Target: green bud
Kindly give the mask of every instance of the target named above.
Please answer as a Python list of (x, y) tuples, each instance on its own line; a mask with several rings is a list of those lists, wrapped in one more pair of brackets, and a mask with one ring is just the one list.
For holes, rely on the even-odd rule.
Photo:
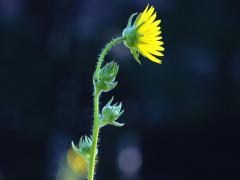
[(99, 77), (100, 81), (106, 82), (108, 83), (112, 83), (115, 79), (118, 72), (119, 68), (118, 64), (113, 61), (110, 61), (112, 62), (106, 64), (101, 70), (100, 68)]
[(119, 68), (118, 64), (113, 61), (112, 61), (109, 63), (105, 64), (103, 68), (101, 68), (98, 75), (99, 78), (94, 78), (94, 82), (95, 88), (96, 88), (100, 91), (107, 92), (111, 90), (116, 87), (117, 83), (118, 82), (114, 82), (117, 74), (119, 70)]
[(111, 105), (111, 104), (113, 100), (113, 97), (104, 107), (102, 110), (102, 114), (100, 116), (100, 127), (101, 127), (105, 126), (109, 124), (109, 125), (113, 125), (118, 127), (122, 127), (124, 124), (125, 123), (121, 123), (115, 121), (123, 114), (124, 110), (121, 110), (122, 106), (122, 103), (117, 104), (116, 102), (114, 105)]
[(81, 156), (88, 162), (89, 162), (91, 149), (92, 145), (92, 141), (91, 138), (90, 138), (87, 136), (83, 137), (81, 137), (79, 141), (79, 145), (80, 146), (76, 147), (73, 141), (72, 143), (72, 147), (75, 152)]

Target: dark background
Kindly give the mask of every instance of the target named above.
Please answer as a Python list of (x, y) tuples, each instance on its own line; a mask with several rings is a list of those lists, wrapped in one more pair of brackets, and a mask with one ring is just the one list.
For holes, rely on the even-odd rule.
[[(154, 5), (162, 22), (162, 28), (166, 51), (163, 65), (158, 65), (141, 57), (142, 67), (138, 65), (131, 56), (129, 50), (122, 45), (113, 48), (106, 60), (116, 59), (120, 66), (120, 71), (118, 76), (119, 86), (109, 94), (103, 94), (102, 105), (114, 94), (116, 101), (122, 101), (125, 111), (120, 121), (126, 123), (125, 128), (107, 127), (101, 131), (97, 180), (154, 180), (240, 180), (240, 164), (239, 157), (240, 131), (239, 127), (240, 109), (240, 2), (236, 0), (204, 0), (200, 1), (184, 0), (128, 1), (124, 0), (45, 0), (38, 1), (26, 0), (0, 0), (0, 180), (30, 179), (32, 180), (55, 179), (60, 156), (69, 149), (71, 141), (77, 142), (81, 135), (89, 134), (92, 126), (92, 76), (98, 55), (101, 49), (107, 42), (121, 33), (132, 13), (142, 11), (148, 3)], [(120, 161), (127, 165), (122, 169)], [(121, 156), (122, 151), (126, 154)]]

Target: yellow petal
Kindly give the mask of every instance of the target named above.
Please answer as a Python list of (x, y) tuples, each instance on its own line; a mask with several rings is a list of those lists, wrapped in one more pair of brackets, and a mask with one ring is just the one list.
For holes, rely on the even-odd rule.
[(140, 31), (139, 32), (144, 35), (149, 35), (157, 32), (160, 31), (160, 27), (153, 27), (155, 28), (148, 29), (148, 30), (144, 32)]
[(147, 35), (147, 36), (140, 37), (139, 40), (142, 41), (155, 41), (162, 40), (162, 36), (151, 36)]
[(146, 22), (152, 15), (154, 11), (155, 10), (153, 6), (151, 6), (151, 7), (146, 14), (145, 19)]
[(147, 44), (149, 44), (153, 46), (160, 46), (164, 44), (163, 41), (148, 41)]
[(135, 23), (134, 23), (136, 27), (140, 25), (143, 21), (143, 18), (141, 17), (146, 16), (146, 14), (148, 10), (149, 5), (147, 5), (147, 6), (143, 12), (139, 14), (142, 14), (138, 17), (140, 18), (137, 18)]
[(143, 14), (146, 14), (147, 10), (148, 12), (149, 5), (149, 3), (143, 12)]
[(142, 55), (146, 57), (150, 60), (156, 63), (161, 64), (162, 61), (157, 58), (149, 53), (143, 49), (141, 49), (140, 52)]
[(141, 28), (143, 30), (148, 29), (151, 24), (155, 19), (156, 17), (156, 13), (154, 13), (145, 23)]
[(142, 30), (142, 33), (146, 32), (151, 29), (154, 28), (159, 27), (161, 30), (161, 27), (159, 25), (161, 21), (159, 20), (156, 21), (151, 24), (147, 26), (144, 26), (144, 30)]
[(155, 50), (151, 50), (150, 52), (149, 50), (149, 53), (157, 56), (161, 56), (161, 57), (165, 55), (161, 52)]
[(162, 42), (164, 41), (154, 40), (150, 40), (140, 39), (138, 43), (141, 44), (148, 45), (157, 46), (165, 44)]
[(165, 49), (163, 48), (165, 47), (152, 45), (148, 44), (140, 44), (137, 46), (145, 46), (143, 47), (147, 48), (151, 50), (164, 51)]
[(157, 20), (155, 21), (150, 25), (153, 26), (154, 26), (154, 27), (159, 25), (161, 22), (161, 20)]
[(143, 50), (150, 53), (151, 54), (158, 56), (164, 56), (164, 54), (160, 52), (159, 51), (154, 49), (147, 46), (141, 45), (139, 45), (139, 49), (142, 50)]
[(145, 33), (143, 37), (148, 37), (146, 38), (158, 36), (161, 34), (161, 31), (159, 31), (152, 33), (153, 32), (149, 33)]
[(163, 39), (162, 38), (162, 36), (153, 37), (147, 36), (143, 36), (143, 38), (142, 36), (140, 40), (147, 41), (155, 41)]
[(146, 22), (151, 16), (154, 11), (154, 7), (152, 5), (149, 10), (146, 11), (148, 12), (145, 12), (146, 8), (140, 18), (138, 23), (137, 26), (141, 24), (142, 22)]

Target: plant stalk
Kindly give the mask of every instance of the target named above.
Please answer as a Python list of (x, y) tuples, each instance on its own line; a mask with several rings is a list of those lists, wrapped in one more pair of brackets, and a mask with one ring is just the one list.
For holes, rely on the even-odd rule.
[[(95, 169), (96, 160), (97, 148), (98, 139), (100, 127), (99, 126), (99, 101), (101, 93), (101, 90), (97, 89), (97, 88), (94, 84), (94, 118), (93, 127), (92, 144), (90, 156), (89, 166), (88, 173), (88, 180), (92, 180), (94, 179)], [(95, 72), (94, 75), (95, 73), (95, 80), (99, 80), (99, 72), (105, 57), (109, 50), (115, 45), (120, 43), (125, 39), (124, 37), (120, 37), (113, 40), (106, 45), (99, 57), (98, 60)]]

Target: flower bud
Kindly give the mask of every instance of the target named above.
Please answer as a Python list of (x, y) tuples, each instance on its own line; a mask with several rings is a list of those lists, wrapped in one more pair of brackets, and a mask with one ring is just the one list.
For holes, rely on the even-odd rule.
[(99, 75), (99, 79), (102, 81), (109, 83), (112, 83), (114, 81), (119, 69), (119, 68), (118, 64), (113, 61), (110, 61), (112, 62), (106, 64), (102, 69), (100, 69)]
[(90, 157), (91, 148), (92, 146), (92, 142), (91, 138), (90, 138), (87, 136), (83, 137), (81, 137), (79, 143), (79, 147), (76, 147), (74, 143), (72, 141), (72, 147), (75, 152), (81, 156), (88, 162)]
[(108, 63), (102, 68), (100, 69), (98, 79), (94, 78), (94, 84), (96, 88), (100, 91), (106, 92), (111, 90), (116, 87), (117, 83), (118, 82), (114, 82), (115, 79), (118, 72), (119, 68), (118, 64), (113, 61), (109, 63)]
[(102, 110), (102, 114), (100, 116), (100, 127), (101, 127), (105, 126), (109, 124), (115, 126), (120, 127), (124, 125), (124, 123), (120, 123), (116, 121), (119, 117), (123, 114), (124, 110), (121, 110), (122, 106), (122, 103), (119, 103), (118, 106), (116, 102), (114, 105), (111, 105), (111, 104), (113, 100), (113, 97), (104, 107)]

